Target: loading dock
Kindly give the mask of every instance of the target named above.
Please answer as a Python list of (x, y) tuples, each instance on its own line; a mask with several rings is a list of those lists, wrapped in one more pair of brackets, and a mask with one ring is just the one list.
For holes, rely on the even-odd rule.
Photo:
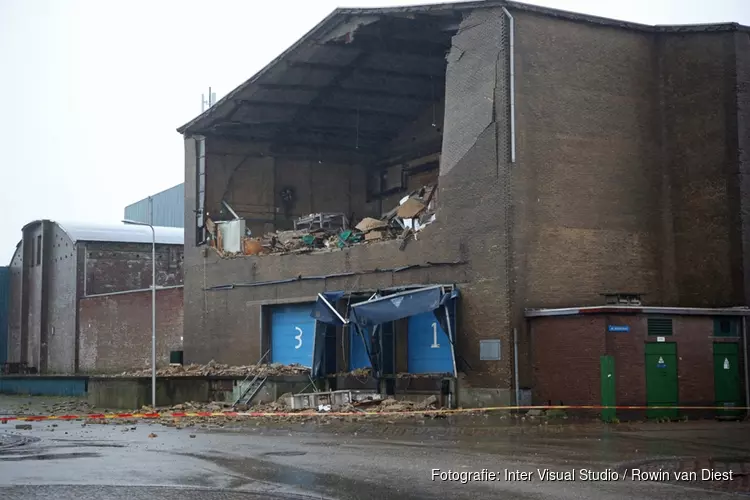
[(311, 317), (312, 303), (273, 306), (271, 310), (271, 362), (285, 364), (283, 365), (299, 364), (303, 366), (312, 367), (314, 336), (315, 330), (315, 319)]
[(453, 366), (450, 338), (440, 325), (433, 312), (429, 312), (411, 316), (408, 321), (408, 372), (414, 374), (437, 373), (453, 373)]

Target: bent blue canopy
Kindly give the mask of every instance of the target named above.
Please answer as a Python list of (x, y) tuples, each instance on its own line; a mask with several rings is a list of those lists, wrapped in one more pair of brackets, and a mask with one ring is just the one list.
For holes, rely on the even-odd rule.
[(448, 305), (458, 297), (458, 291), (454, 289), (444, 294), (442, 286), (433, 286), (399, 293), (356, 304), (351, 307), (350, 321), (359, 325), (367, 327), (397, 320), (436, 310), (443, 306)]
[(319, 294), (310, 316), (320, 322), (337, 326), (341, 326), (349, 322), (339, 314), (334, 305), (340, 298), (344, 296), (345, 292), (341, 291), (335, 291), (333, 292), (327, 292), (319, 293)]
[(326, 325), (353, 327), (362, 340), (376, 376), (380, 371), (379, 353), (372, 353), (363, 333), (365, 329), (373, 328), (378, 325), (429, 312), (434, 314), (449, 340), (454, 367), (453, 372), (457, 377), (455, 345), (455, 308), (459, 290), (453, 288), (446, 293), (443, 285), (435, 285), (381, 297), (377, 295), (367, 301), (350, 306), (349, 318), (343, 318), (333, 305), (346, 294), (341, 291), (320, 293), (311, 313), (311, 317), (317, 319), (316, 326), (313, 359), (313, 377), (324, 377), (323, 357)]

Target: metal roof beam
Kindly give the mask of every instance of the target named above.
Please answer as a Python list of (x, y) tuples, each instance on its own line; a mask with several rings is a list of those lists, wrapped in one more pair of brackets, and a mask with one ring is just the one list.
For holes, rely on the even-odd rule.
[[(431, 96), (425, 94), (405, 93), (377, 90), (373, 90), (350, 88), (345, 88), (333, 86), (321, 86), (302, 84), (260, 84), (260, 87), (271, 90), (277, 90), (282, 91), (286, 90), (293, 91), (303, 91), (318, 92), (330, 89), (332, 95), (349, 95), (354, 97), (363, 96), (378, 97), (400, 99), (405, 99), (427, 103), (435, 101)], [(439, 95), (442, 97), (442, 90)]]
[(310, 69), (325, 70), (339, 72), (348, 70), (352, 67), (354, 68), (351, 73), (356, 74), (360, 74), (364, 76), (383, 77), (397, 77), (418, 80), (434, 81), (436, 79), (445, 79), (445, 73), (417, 73), (398, 71), (393, 71), (369, 68), (360, 66), (346, 65), (339, 65), (324, 63), (313, 63), (301, 61), (294, 61), (287, 64), (291, 67), (302, 67)]
[(213, 132), (218, 134), (227, 133), (238, 133), (251, 135), (257, 139), (263, 137), (269, 139), (279, 132), (283, 130), (291, 136), (299, 136), (309, 134), (317, 134), (325, 136), (334, 136), (342, 138), (355, 140), (357, 136), (366, 139), (389, 139), (393, 138), (395, 134), (389, 131), (372, 130), (358, 131), (354, 127), (331, 124), (320, 125), (305, 127), (298, 125), (292, 127), (288, 127), (276, 125), (269, 126), (256, 124), (244, 124), (236, 122), (213, 128)]
[(328, 43), (339, 49), (360, 52), (365, 52), (371, 55), (381, 55), (393, 57), (406, 56), (418, 56), (426, 58), (428, 60), (436, 60), (445, 61), (445, 54), (450, 50), (451, 46), (450, 39), (448, 39), (447, 44), (431, 41), (406, 43), (402, 41), (389, 38), (383, 38), (372, 35), (355, 35), (354, 41), (347, 44), (338, 44)]
[(266, 101), (242, 100), (238, 103), (245, 105), (263, 107), (273, 107), (291, 109), (296, 109), (303, 108), (307, 110), (338, 112), (345, 112), (362, 115), (383, 116), (388, 116), (406, 119), (413, 119), (412, 115), (392, 111), (368, 109), (358, 109), (350, 107), (324, 105), (304, 103), (276, 102)]

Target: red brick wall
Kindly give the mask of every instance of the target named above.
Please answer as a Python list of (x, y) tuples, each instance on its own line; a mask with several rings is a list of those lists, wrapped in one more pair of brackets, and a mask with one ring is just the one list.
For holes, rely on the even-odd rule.
[[(535, 318), (530, 320), (532, 341), (533, 396), (535, 403), (544, 404), (549, 400), (556, 405), (561, 399), (565, 404), (580, 405), (601, 404), (600, 385), (600, 355), (612, 355), (615, 363), (617, 405), (646, 405), (645, 342), (656, 342), (656, 337), (648, 337), (646, 316), (590, 316)], [(679, 402), (684, 405), (714, 405), (713, 342), (737, 342), (737, 339), (713, 337), (713, 318), (694, 316), (673, 317), (673, 335), (665, 340), (677, 344), (679, 390)], [(606, 332), (607, 324), (630, 326), (630, 332)], [(744, 377), (744, 368), (740, 359), (740, 377)]]
[(538, 318), (531, 321), (532, 335), (531, 343), (533, 379), (533, 397), (535, 403), (545, 404), (549, 401), (556, 405), (561, 401), (565, 404), (597, 404), (600, 400), (600, 357), (605, 350), (605, 338), (602, 332), (605, 327), (603, 317), (585, 317), (557, 318)]
[[(80, 336), (79, 351), (81, 372), (96, 373), (116, 373), (128, 370), (149, 368), (151, 360), (151, 292), (145, 291), (110, 296), (86, 298), (79, 301), (79, 318)], [(169, 350), (181, 350), (183, 326), (183, 288), (157, 290), (156, 334), (157, 338), (157, 365), (162, 366), (169, 363)]]
[[(84, 273), (85, 281), (84, 288), (79, 291), (83, 294), (92, 295), (124, 291), (140, 290), (150, 288), (152, 280), (151, 244), (136, 244), (105, 242), (83, 242), (85, 255), (84, 262), (86, 268)], [(156, 245), (156, 280), (158, 286), (174, 286), (183, 284), (183, 253), (184, 249), (182, 245)]]

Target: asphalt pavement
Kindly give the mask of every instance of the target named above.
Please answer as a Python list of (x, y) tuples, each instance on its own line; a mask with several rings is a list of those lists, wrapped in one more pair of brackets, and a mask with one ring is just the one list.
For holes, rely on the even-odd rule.
[[(169, 499), (383, 499), (416, 500), (443, 498), (482, 500), (487, 499), (671, 499), (677, 496), (684, 500), (738, 497), (749, 493), (750, 449), (750, 424), (734, 422), (685, 422), (661, 424), (546, 423), (532, 420), (500, 421), (490, 417), (383, 421), (274, 424), (249, 421), (230, 427), (167, 427), (154, 422), (96, 424), (76, 422), (34, 422), (30, 430), (15, 429), (17, 422), (0, 423), (0, 498), (5, 499)], [(633, 480), (633, 469), (648, 473), (710, 470), (733, 474), (733, 480)]]

